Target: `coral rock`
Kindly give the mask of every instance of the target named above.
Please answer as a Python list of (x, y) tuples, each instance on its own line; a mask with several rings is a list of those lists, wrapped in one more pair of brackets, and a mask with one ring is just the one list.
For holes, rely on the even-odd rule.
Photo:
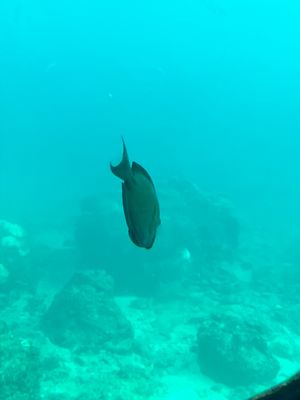
[(204, 321), (198, 331), (198, 346), (197, 351), (199, 364), (202, 371), (204, 373), (216, 381), (231, 386), (261, 384), (265, 384), (275, 378), (279, 370), (279, 363), (272, 355), (264, 335), (264, 331), (261, 327), (242, 319), (238, 316), (225, 314), (226, 315), (212, 315), (208, 320)]
[(112, 282), (109, 276), (101, 271), (93, 274), (76, 273), (60, 292), (55, 296), (52, 303), (43, 318), (42, 323), (42, 327), (44, 332), (54, 344), (71, 349), (77, 349), (83, 351), (95, 351), (103, 349), (107, 349), (120, 352), (127, 352), (131, 348), (133, 337), (133, 332), (130, 323), (123, 315), (113, 298), (112, 291)]

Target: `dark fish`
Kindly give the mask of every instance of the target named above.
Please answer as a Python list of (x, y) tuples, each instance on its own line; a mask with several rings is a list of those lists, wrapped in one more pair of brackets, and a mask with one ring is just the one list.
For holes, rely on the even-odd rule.
[(248, 400), (300, 400), (300, 372), (286, 381)]
[(133, 243), (140, 247), (150, 249), (154, 243), (157, 229), (160, 224), (160, 210), (155, 188), (151, 178), (145, 169), (134, 161), (131, 167), (125, 143), (122, 137), (123, 145), (123, 157), (121, 162), (116, 166), (110, 165), (111, 171), (118, 177), (123, 180), (122, 187), (122, 191), (123, 207), (129, 235)]

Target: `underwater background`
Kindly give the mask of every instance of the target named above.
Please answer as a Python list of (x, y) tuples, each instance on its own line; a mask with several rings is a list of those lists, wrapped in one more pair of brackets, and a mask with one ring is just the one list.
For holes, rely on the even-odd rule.
[[(128, 1), (64, 0), (2, 0), (0, 4), (0, 366), (0, 400), (183, 400), (243, 400), (287, 378), (300, 369), (300, 111), (300, 4), (294, 0), (245, 0)], [(122, 147), (121, 135), (125, 138), (130, 160), (139, 162), (148, 170), (155, 184), (161, 208), (161, 222), (153, 249), (139, 249), (129, 239), (122, 206), (121, 183), (111, 173), (109, 163), (120, 162)]]

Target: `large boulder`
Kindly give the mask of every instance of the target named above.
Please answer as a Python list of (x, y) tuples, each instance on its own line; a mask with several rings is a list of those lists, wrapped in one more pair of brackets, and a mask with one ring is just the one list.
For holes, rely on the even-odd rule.
[(162, 226), (164, 230), (164, 234), (159, 238), (161, 243), (160, 247), (166, 251), (166, 254), (174, 253), (174, 247), (177, 251), (184, 250), (189, 252), (192, 261), (191, 265), (198, 270), (202, 266), (211, 267), (217, 265), (221, 262), (234, 262), (239, 256), (240, 225), (232, 206), (225, 198), (216, 195), (212, 195), (201, 191), (196, 184), (182, 180), (177, 180), (164, 185), (168, 189), (161, 193), (162, 213)]
[(26, 340), (15, 337), (9, 330), (4, 322), (0, 322), (0, 378), (1, 382), (0, 395), (0, 400), (40, 400), (41, 365), (39, 352), (37, 348), (32, 345)]
[(133, 332), (130, 323), (123, 315), (113, 297), (112, 281), (110, 277), (102, 271), (97, 272), (83, 273), (76, 273), (60, 292), (56, 294), (50, 306), (42, 320), (42, 328), (44, 332), (54, 344), (71, 349), (76, 349), (84, 351), (95, 351), (103, 349), (107, 349), (120, 352), (126, 352), (130, 350), (133, 342)]
[(23, 228), (16, 224), (9, 222), (5, 220), (0, 220), (0, 284), (3, 284), (7, 282), (10, 274), (16, 270), (22, 261), (23, 257), (27, 255), (28, 251), (26, 243), (26, 236)]
[(0, 220), (0, 280), (1, 292), (5, 293), (11, 290), (13, 291), (24, 290), (25, 288), (32, 289), (34, 280), (32, 272), (32, 263), (30, 262), (31, 254), (30, 249), (28, 244), (29, 240), (25, 230), (17, 224), (4, 220)]
[(231, 386), (263, 384), (265, 385), (273, 380), (276, 376), (279, 370), (279, 363), (273, 356), (269, 348), (266, 338), (266, 331), (262, 325), (255, 322), (251, 322), (247, 319), (234, 314), (227, 313), (225, 314), (213, 314), (207, 319), (202, 321), (201, 325), (198, 330), (197, 341), (197, 349), (198, 361), (202, 372), (218, 382)]
[(3, 261), (12, 261), (20, 256), (26, 255), (28, 251), (26, 244), (26, 237), (23, 228), (16, 224), (9, 222), (5, 220), (0, 220), (0, 256)]

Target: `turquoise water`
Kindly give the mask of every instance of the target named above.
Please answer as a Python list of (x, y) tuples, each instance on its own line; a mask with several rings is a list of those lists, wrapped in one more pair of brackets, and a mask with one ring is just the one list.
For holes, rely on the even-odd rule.
[[(1, 0), (0, 9), (0, 324), (3, 388), (0, 392), (0, 399), (15, 399), (118, 400), (231, 399), (242, 400), (288, 377), (300, 368), (300, 330), (297, 323), (299, 319), (300, 265), (300, 188), (299, 133), (300, 7), (297, 1), (255, 1), (218, 0), (141, 2), (133, 1)], [(108, 162), (117, 163), (121, 158), (123, 134), (131, 161), (139, 162), (150, 174), (155, 184), (161, 209), (161, 222), (153, 248), (149, 251), (135, 247), (129, 239), (122, 207), (121, 184), (111, 173)], [(16, 354), (15, 363), (10, 362), (11, 353)]]

